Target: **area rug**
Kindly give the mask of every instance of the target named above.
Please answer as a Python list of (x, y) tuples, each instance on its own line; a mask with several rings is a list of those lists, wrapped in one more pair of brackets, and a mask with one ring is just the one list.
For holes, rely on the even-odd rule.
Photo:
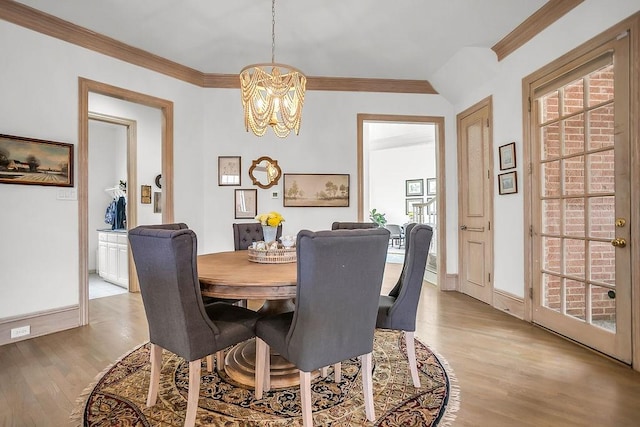
[[(403, 335), (398, 331), (376, 330), (374, 345), (374, 404), (377, 420), (373, 423), (366, 421), (362, 391), (361, 366), (357, 358), (342, 363), (342, 382), (335, 384), (332, 369), (326, 378), (319, 377), (312, 384), (313, 408), (313, 421), (315, 426), (449, 426), (453, 421), (459, 405), (459, 394), (455, 378), (446, 361), (416, 339), (416, 352), (421, 383), (419, 390), (413, 387), (407, 361)], [(163, 351), (163, 364), (157, 403), (149, 409), (145, 405), (150, 375), (149, 344), (146, 343), (123, 356), (96, 379), (78, 399), (78, 405), (71, 416), (72, 425), (84, 426), (183, 426), (188, 390), (188, 362), (167, 351)], [(269, 427), (302, 426), (299, 387), (267, 391), (261, 400), (256, 400), (252, 389), (235, 383), (223, 373), (208, 372), (203, 362), (199, 404), (196, 426), (222, 426), (229, 427), (252, 426)]]

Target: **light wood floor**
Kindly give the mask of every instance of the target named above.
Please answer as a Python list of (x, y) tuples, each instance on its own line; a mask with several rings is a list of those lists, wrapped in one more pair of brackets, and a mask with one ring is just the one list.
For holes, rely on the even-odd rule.
[[(603, 426), (620, 427), (640, 425), (640, 373), (538, 328), (491, 308), (487, 305), (458, 293), (439, 291), (426, 283), (421, 298), (417, 337), (446, 359), (455, 374), (460, 391), (460, 406), (454, 426), (532, 426)], [(124, 294), (90, 301), (91, 325), (84, 327), (0, 347), (0, 426), (66, 426), (77, 396), (106, 367), (124, 353), (149, 338), (142, 304), (139, 294)], [(401, 268), (401, 264), (388, 264), (385, 288), (391, 287)]]

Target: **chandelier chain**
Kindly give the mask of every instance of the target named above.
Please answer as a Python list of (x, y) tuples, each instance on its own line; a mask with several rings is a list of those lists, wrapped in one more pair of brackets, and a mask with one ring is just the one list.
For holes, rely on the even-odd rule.
[(275, 64), (275, 0), (272, 0), (272, 55), (271, 62)]

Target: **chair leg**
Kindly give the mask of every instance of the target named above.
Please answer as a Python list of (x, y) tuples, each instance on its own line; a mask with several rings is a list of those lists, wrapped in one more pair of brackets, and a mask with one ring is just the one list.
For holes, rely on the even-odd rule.
[(300, 371), (300, 380), (301, 402), (301, 409), (303, 421), (303, 427), (313, 427), (312, 416), (312, 408), (311, 401), (312, 403), (311, 392), (311, 372), (306, 372)]
[(417, 366), (417, 362), (415, 354), (414, 331), (404, 331), (406, 348), (407, 352), (408, 361), (413, 382), (414, 388), (420, 388), (421, 386)]
[(150, 382), (146, 404), (148, 408), (155, 405), (157, 398), (162, 361), (162, 348), (157, 345), (152, 343), (150, 350), (151, 373), (150, 378)]
[(188, 393), (187, 408), (184, 426), (187, 427), (191, 427), (195, 425), (196, 414), (198, 406), (201, 370), (201, 359), (189, 362), (189, 376)]
[(335, 383), (337, 383), (341, 382), (341, 362), (337, 362), (339, 363), (334, 364), (334, 379)]
[(212, 355), (209, 355), (205, 357), (206, 363), (206, 368), (209, 373), (211, 373), (213, 369), (213, 359)]
[(372, 375), (372, 353), (368, 353), (362, 356), (362, 369), (363, 387), (363, 391), (365, 403), (365, 410), (367, 419), (372, 422), (375, 421), (375, 412), (373, 400)]
[(217, 368), (219, 369), (223, 369), (224, 367), (225, 362), (224, 359), (224, 351), (222, 350), (218, 350), (220, 351), (216, 352), (216, 360)]
[(326, 366), (321, 368), (321, 374), (322, 378), (326, 378), (328, 375), (328, 366)]

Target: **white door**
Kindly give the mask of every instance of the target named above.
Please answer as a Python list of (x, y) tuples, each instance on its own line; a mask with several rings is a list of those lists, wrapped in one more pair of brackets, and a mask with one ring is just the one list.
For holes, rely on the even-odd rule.
[(493, 304), (493, 288), (491, 280), (493, 257), (491, 225), (492, 211), (492, 181), (490, 118), (490, 102), (486, 101), (458, 115), (458, 130), (459, 138), (458, 151), (459, 185), (459, 271), (460, 291), (488, 304)]
[(624, 37), (599, 47), (571, 64), (540, 82), (533, 92), (532, 107), (532, 245), (533, 321), (550, 329), (625, 362), (631, 362), (631, 285), (630, 228), (630, 205), (629, 72), (629, 37)]

